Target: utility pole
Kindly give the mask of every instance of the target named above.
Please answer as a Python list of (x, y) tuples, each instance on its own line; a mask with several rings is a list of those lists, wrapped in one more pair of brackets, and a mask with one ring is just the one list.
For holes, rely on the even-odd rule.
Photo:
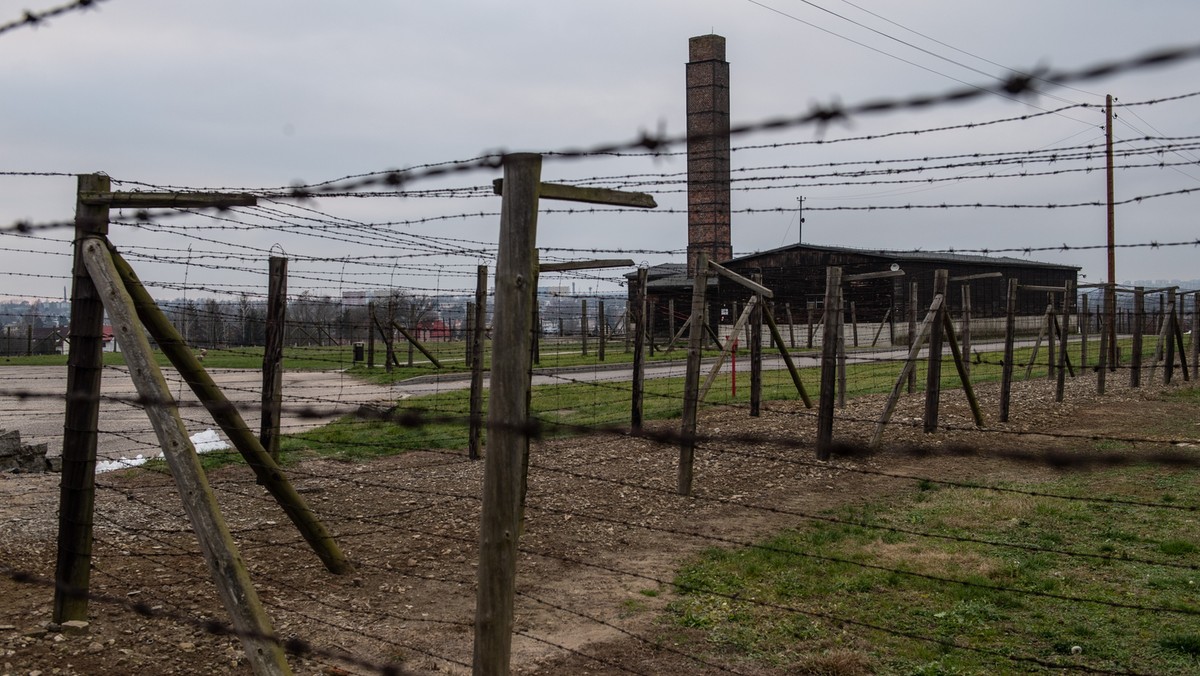
[(796, 198), (798, 203), (798, 237), (797, 242), (802, 244), (802, 233), (804, 221), (803, 212), (803, 205), (805, 198), (802, 196)]
[(1106, 313), (1108, 317), (1108, 330), (1110, 334), (1108, 342), (1108, 364), (1110, 369), (1115, 370), (1117, 362), (1116, 327), (1116, 303), (1115, 292), (1116, 284), (1115, 261), (1115, 217), (1114, 194), (1113, 149), (1113, 96), (1106, 95), (1106, 172), (1107, 194), (1107, 274), (1108, 288), (1106, 294)]

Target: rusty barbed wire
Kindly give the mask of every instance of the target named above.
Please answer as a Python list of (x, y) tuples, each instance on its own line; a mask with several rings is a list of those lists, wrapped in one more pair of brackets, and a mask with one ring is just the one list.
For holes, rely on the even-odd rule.
[[(75, 11), (84, 11), (92, 9), (105, 0), (75, 0), (74, 2), (38, 12), (26, 10), (21, 18), (0, 25), (0, 35), (24, 27), (38, 27), (48, 20)], [(28, 172), (20, 172), (15, 175), (61, 175), (52, 173)]]

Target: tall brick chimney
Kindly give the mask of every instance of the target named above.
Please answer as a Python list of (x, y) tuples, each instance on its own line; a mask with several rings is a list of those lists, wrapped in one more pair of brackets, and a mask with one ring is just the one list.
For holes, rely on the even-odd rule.
[(689, 38), (689, 61), (686, 66), (687, 108), (688, 226), (688, 277), (694, 276), (697, 257), (700, 252), (706, 252), (711, 260), (724, 261), (732, 258), (730, 204), (729, 65), (725, 58), (725, 37), (711, 34)]

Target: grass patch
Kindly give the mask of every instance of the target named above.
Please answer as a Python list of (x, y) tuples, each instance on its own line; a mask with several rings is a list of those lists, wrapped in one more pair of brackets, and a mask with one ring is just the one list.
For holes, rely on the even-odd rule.
[[(1107, 670), (1163, 674), (1191, 674), (1200, 669), (1200, 610), (1196, 597), (1200, 548), (1177, 536), (1195, 529), (1189, 510), (1102, 504), (946, 486), (931, 492), (916, 484), (909, 495), (889, 505), (832, 511), (843, 523), (821, 523), (781, 533), (750, 548), (708, 550), (679, 569), (666, 621), (699, 632), (710, 650), (802, 674), (810, 657), (840, 650), (866, 661), (863, 673), (914, 674), (983, 674), (1028, 672), (1034, 664), (1006, 659), (1020, 657)], [(1176, 501), (1200, 506), (1200, 472), (1138, 467), (1015, 487), (1080, 498), (1112, 494), (1112, 485), (1136, 487), (1130, 498), (1149, 499), (1163, 480), (1175, 486)], [(1104, 556), (1092, 558), (901, 534), (885, 528), (915, 528), (920, 531)], [(1114, 608), (1102, 602), (1127, 603), (1186, 611), (1170, 613)], [(887, 628), (892, 632), (873, 631), (822, 619), (835, 618)], [(1102, 603), (1073, 602), (1038, 596), (1039, 592), (1094, 599)], [(1131, 558), (1168, 563), (1171, 567), (1132, 562)]]

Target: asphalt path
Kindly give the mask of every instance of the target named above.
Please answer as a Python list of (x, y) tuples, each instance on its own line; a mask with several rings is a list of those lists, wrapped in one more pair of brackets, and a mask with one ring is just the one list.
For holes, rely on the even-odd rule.
[[(0, 430), (18, 430), (23, 444), (47, 443), (49, 456), (61, 455), (67, 383), (66, 366), (0, 366)], [(365, 404), (388, 402), (395, 399), (392, 389), (386, 386), (367, 383), (339, 372), (293, 371), (284, 373), (284, 401), (280, 425), (286, 434), (321, 426)], [(98, 458), (111, 460), (156, 455), (160, 449), (144, 411), (128, 401), (137, 394), (126, 367), (106, 367), (102, 376), (102, 398), (99, 416)], [(210, 369), (209, 373), (242, 414), (251, 430), (259, 431), (262, 381), (261, 371), (250, 369)], [(190, 434), (218, 428), (180, 377), (169, 370), (163, 370), (171, 391), (180, 404), (180, 413)]]
[[(629, 381), (632, 377), (632, 364), (627, 362), (609, 365), (603, 364), (579, 367), (534, 369), (532, 385), (550, 385), (577, 382), (593, 383)], [(453, 374), (424, 376), (397, 383), (392, 387), (396, 400), (470, 388), (470, 374)], [(907, 346), (873, 349), (848, 349), (846, 364), (853, 364), (889, 361), (897, 362), (907, 358), (909, 351)], [(686, 374), (686, 360), (647, 362), (644, 371), (645, 379), (670, 378), (683, 378)], [(801, 352), (790, 351), (796, 368), (811, 368), (820, 366), (820, 351), (805, 350)], [(776, 349), (764, 349), (763, 370), (781, 370), (787, 367)], [(986, 341), (972, 344), (972, 351), (1003, 351), (1003, 341)], [(706, 374), (718, 360), (714, 356), (702, 361), (702, 374)], [(1035, 341), (1031, 339), (1021, 339), (1014, 344), (1018, 348), (1032, 346)], [(743, 354), (738, 364), (738, 369), (748, 373), (749, 365)], [(726, 357), (721, 372), (728, 372), (731, 368), (730, 360)], [(918, 354), (919, 359), (927, 357), (928, 349), (923, 347)], [(485, 372), (484, 387), (488, 387), (488, 378)], [(945, 355), (949, 357), (950, 349), (945, 345)]]

